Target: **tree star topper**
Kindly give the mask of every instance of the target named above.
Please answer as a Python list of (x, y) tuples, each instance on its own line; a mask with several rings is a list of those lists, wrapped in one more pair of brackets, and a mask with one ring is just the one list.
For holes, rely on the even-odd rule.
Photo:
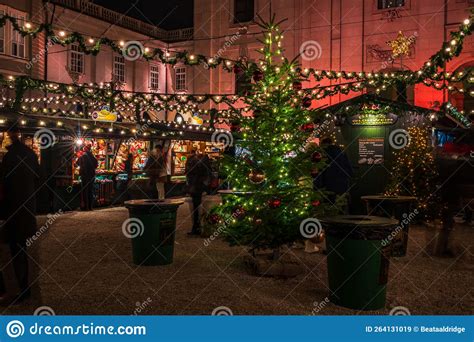
[(399, 31), (397, 38), (395, 40), (389, 41), (388, 40), (387, 45), (391, 47), (392, 51), (392, 55), (394, 59), (395, 58), (402, 56), (408, 56), (410, 53), (411, 46), (415, 43), (416, 39), (416, 34), (412, 35), (413, 36), (407, 37), (405, 36), (402, 31)]

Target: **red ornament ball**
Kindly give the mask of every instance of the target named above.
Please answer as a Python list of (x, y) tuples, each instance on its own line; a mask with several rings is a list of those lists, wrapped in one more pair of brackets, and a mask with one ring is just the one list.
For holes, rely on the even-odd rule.
[(319, 174), (319, 170), (317, 169), (312, 169), (311, 172), (311, 176), (312, 178), (316, 178)]
[(235, 74), (241, 74), (243, 72), (243, 68), (239, 65), (235, 64), (237, 65), (234, 65), (233, 70)]
[(307, 108), (311, 107), (312, 103), (312, 99), (308, 97), (305, 97), (302, 101), (302, 106), (306, 108)]
[(245, 209), (242, 208), (244, 207), (239, 206), (239, 208), (238, 206), (234, 212), (233, 211), (233, 216), (238, 219), (243, 219), (241, 218), (245, 217), (245, 213), (246, 213)]
[(316, 201), (312, 201), (311, 205), (314, 207), (316, 207), (320, 206), (321, 202), (318, 200), (314, 200)]
[(321, 153), (316, 151), (316, 152), (313, 153), (311, 157), (312, 161), (316, 163), (320, 162), (322, 159), (322, 155)]
[(264, 76), (263, 72), (259, 70), (255, 70), (253, 74), (253, 78), (255, 82), (258, 82), (263, 80)]
[(293, 89), (297, 91), (301, 90), (302, 88), (302, 83), (298, 81), (294, 81), (296, 82), (293, 82)]
[(233, 132), (239, 132), (241, 128), (241, 127), (240, 123), (238, 123), (234, 122), (236, 123), (231, 123), (230, 130)]
[(265, 174), (261, 171), (257, 170), (252, 170), (249, 174), (249, 180), (254, 184), (260, 184), (264, 182), (266, 177), (265, 178)]
[(269, 201), (269, 206), (274, 209), (280, 207), (282, 203), (281, 199), (277, 198), (275, 198)]
[(220, 216), (216, 214), (211, 214), (213, 215), (210, 215), (208, 219), (209, 223), (214, 225), (218, 223), (219, 223), (219, 222), (221, 218)]
[(308, 124), (303, 124), (300, 129), (305, 132), (310, 132), (314, 131), (315, 127), (314, 123), (306, 123)]

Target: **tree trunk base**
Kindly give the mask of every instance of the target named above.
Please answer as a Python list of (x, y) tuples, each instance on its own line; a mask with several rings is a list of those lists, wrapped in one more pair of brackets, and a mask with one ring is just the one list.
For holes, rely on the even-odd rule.
[(282, 257), (275, 260), (272, 253), (267, 253), (265, 254), (249, 255), (244, 258), (244, 261), (250, 272), (255, 275), (263, 277), (288, 278), (292, 278), (298, 276), (304, 272), (304, 268), (301, 264), (296, 261), (286, 257)]

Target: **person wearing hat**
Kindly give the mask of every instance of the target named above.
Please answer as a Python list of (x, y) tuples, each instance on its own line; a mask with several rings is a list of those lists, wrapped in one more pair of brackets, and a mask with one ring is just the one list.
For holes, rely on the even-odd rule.
[(17, 285), (19, 289), (13, 293), (9, 292), (3, 280), (11, 281), (11, 279), (1, 279), (2, 286), (7, 292), (0, 295), (0, 305), (8, 305), (19, 302), (31, 297), (31, 289), (28, 274), (31, 267), (27, 250), (27, 240), (36, 234), (37, 227), (36, 216), (36, 199), (37, 187), (40, 176), (40, 170), (37, 156), (34, 151), (21, 142), (18, 127), (14, 126), (9, 129), (8, 134), (12, 143), (8, 147), (0, 168), (0, 181), (3, 185), (4, 197), (4, 223), (1, 227), (0, 236), (2, 246), (8, 245), (9, 251), (9, 260), (1, 260), (7, 263), (0, 266), (3, 271), (9, 264), (13, 265)]

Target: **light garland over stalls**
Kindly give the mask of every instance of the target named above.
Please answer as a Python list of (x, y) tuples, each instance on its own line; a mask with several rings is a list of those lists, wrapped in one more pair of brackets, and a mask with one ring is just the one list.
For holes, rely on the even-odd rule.
[[(474, 17), (471, 13), (469, 18), (464, 20), (457, 31), (450, 32), (450, 41), (443, 43), (442, 48), (436, 53), (417, 71), (396, 71), (388, 73), (333, 71), (309, 69), (296, 70), (301, 73), (301, 77), (308, 79), (313, 76), (317, 82), (324, 79), (335, 80), (341, 79), (348, 80), (355, 80), (359, 82), (371, 82), (376, 87), (396, 81), (401, 81), (413, 84), (427, 81), (425, 85), (434, 87), (439, 90), (444, 89), (455, 90), (455, 88), (450, 89), (446, 83), (462, 81), (458, 76), (447, 73), (438, 73), (438, 69), (444, 67), (448, 62), (461, 53), (465, 38), (473, 33)], [(78, 32), (70, 32), (54, 29), (52, 24), (47, 23), (35, 24), (18, 19), (5, 14), (0, 16), (0, 27), (3, 27), (8, 20), (15, 30), (25, 37), (30, 36), (34, 38), (39, 34), (44, 32), (46, 38), (54, 44), (64, 45), (77, 44), (80, 51), (86, 54), (97, 55), (103, 46), (109, 46), (115, 53), (125, 54), (128, 47), (126, 42), (122, 40), (117, 41), (104, 37), (96, 38), (84, 35)], [(242, 60), (235, 60), (219, 57), (209, 57), (190, 53), (186, 51), (171, 52), (156, 48), (134, 46), (141, 50), (136, 52), (146, 60), (157, 60), (165, 64), (172, 64), (183, 63), (187, 65), (201, 65), (207, 68), (214, 68), (222, 65), (224, 69), (230, 72), (238, 68), (248, 67), (255, 68), (256, 64)], [(279, 40), (283, 38), (282, 32), (274, 38)]]
[(145, 122), (140, 124), (116, 122), (114, 123), (96, 122), (83, 118), (59, 117), (51, 117), (39, 114), (34, 115), (20, 113), (20, 116), (14, 118), (8, 117), (8, 113), (4, 113), (0, 112), (0, 126), (7, 127), (15, 122), (21, 127), (36, 129), (41, 128), (64, 129), (67, 125), (77, 127), (82, 131), (81, 135), (89, 135), (105, 133), (111, 135), (128, 135), (148, 137), (176, 137), (180, 138), (187, 133), (202, 133), (217, 132), (230, 134), (230, 132), (221, 128), (212, 128), (203, 126), (184, 124), (179, 124), (174, 122), (156, 121)]
[(6, 77), (0, 74), (0, 85), (6, 86), (17, 91), (17, 97), (18, 102), (23, 97), (23, 93), (27, 90), (35, 90), (54, 94), (80, 97), (87, 100), (120, 103), (145, 103), (149, 105), (155, 105), (157, 102), (162, 103), (176, 102), (182, 104), (202, 104), (210, 100), (216, 104), (226, 103), (224, 104), (234, 103), (239, 100), (239, 96), (232, 94), (170, 94), (147, 92), (133, 92), (117, 89), (113, 83), (104, 83), (98, 84), (94, 83), (84, 84), (70, 84), (36, 79), (25, 76), (17, 76), (19, 77), (10, 76)]
[[(380, 73), (320, 71), (312, 69), (292, 69), (290, 73), (298, 73), (303, 82), (313, 76), (319, 81), (326, 79), (333, 80), (344, 79), (353, 81), (343, 84), (339, 84), (302, 89), (296, 93), (304, 99), (321, 99), (341, 93), (346, 95), (352, 91), (359, 92), (367, 87), (375, 88), (378, 93), (390, 86), (401, 81), (406, 84), (422, 83), (438, 90), (443, 90), (464, 92), (464, 90), (450, 84), (462, 81), (469, 77), (469, 81), (474, 80), (473, 70), (452, 74), (443, 72), (437, 73), (439, 67), (445, 66), (446, 62), (459, 55), (462, 50), (465, 37), (471, 34), (473, 24), (472, 17), (463, 22), (458, 31), (451, 33), (451, 41), (443, 43), (443, 49), (431, 57), (418, 72), (402, 71), (397, 71), (389, 73)], [(11, 76), (7, 78), (0, 78), (0, 85), (4, 84), (17, 92), (15, 103), (17, 108), (23, 99), (21, 94), (28, 89), (33, 89), (55, 94), (65, 94), (70, 98), (77, 96), (98, 107), (100, 103), (123, 110), (140, 111), (149, 109), (162, 110), (196, 110), (197, 105), (210, 101), (217, 105), (226, 104), (235, 109), (233, 105), (241, 99), (239, 95), (221, 94), (166, 94), (131, 92), (114, 89), (115, 85), (110, 83), (92, 84), (65, 84), (33, 79), (23, 76), (16, 78)], [(122, 40), (117, 43), (107, 38), (96, 40), (89, 38), (88, 43), (94, 46), (88, 46), (85, 42), (85, 38), (77, 32), (68, 33), (64, 31), (55, 32), (49, 24), (41, 24), (35, 28), (33, 24), (26, 22), (21, 26), (15, 18), (6, 15), (0, 17), (0, 27), (4, 25), (7, 20), (11, 22), (14, 29), (24, 36), (28, 35), (34, 37), (40, 32), (45, 31), (47, 36), (54, 43), (64, 45), (78, 43), (84, 53), (98, 54), (102, 45), (108, 45), (118, 52), (124, 53)], [(198, 56), (183, 52), (177, 52), (173, 58), (159, 49), (145, 50), (142, 57), (148, 60), (165, 56), (163, 63), (174, 64), (178, 58), (184, 58), (183, 63), (191, 65), (203, 64), (208, 67), (215, 67), (222, 63), (227, 71), (247, 70), (261, 72), (256, 64), (245, 60), (236, 61), (220, 58), (207, 60), (205, 56)], [(284, 36), (277, 27), (273, 42), (281, 49), (281, 40)], [(130, 115), (130, 120), (133, 121), (136, 115)], [(216, 122), (220, 120), (216, 116), (213, 120)], [(63, 115), (69, 112), (62, 110)], [(295, 98), (295, 104), (300, 100)]]

